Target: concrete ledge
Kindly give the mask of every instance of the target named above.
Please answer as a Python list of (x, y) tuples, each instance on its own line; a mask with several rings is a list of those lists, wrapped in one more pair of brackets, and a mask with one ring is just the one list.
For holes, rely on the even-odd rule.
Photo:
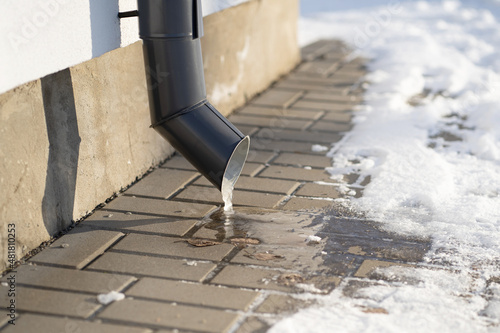
[[(81, 217), (149, 169), (173, 153), (173, 148), (150, 128), (149, 110), (141, 41), (129, 46), (109, 52), (100, 57), (23, 85), (0, 95), (0, 187), (0, 250), (3, 255), (0, 261), (0, 270), (6, 269), (8, 248), (8, 224), (16, 224), (16, 255), (17, 259)], [(208, 97), (226, 115), (294, 67), (299, 62), (299, 51), (296, 39), (298, 0), (254, 0), (205, 17), (205, 36), (202, 40)]]
[(298, 2), (294, 0), (255, 0), (217, 13), (204, 18), (205, 36), (202, 40), (202, 45), (208, 98), (222, 113), (226, 115), (236, 108), (242, 106), (247, 101), (266, 87), (280, 76), (287, 73), (298, 64), (300, 57), (296, 34), (298, 17)]

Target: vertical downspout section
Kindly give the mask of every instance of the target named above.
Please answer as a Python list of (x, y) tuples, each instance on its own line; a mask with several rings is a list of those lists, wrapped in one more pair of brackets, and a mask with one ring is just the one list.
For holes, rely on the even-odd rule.
[(247, 156), (249, 147), (249, 137), (244, 135), (206, 100), (206, 94), (200, 38), (203, 34), (203, 28), (201, 8), (201, 0), (138, 0), (139, 24), (140, 37), (143, 41), (143, 46), (148, 88), (152, 127), (161, 135), (212, 183), (221, 191), (224, 178), (224, 185), (232, 187), (239, 177)]

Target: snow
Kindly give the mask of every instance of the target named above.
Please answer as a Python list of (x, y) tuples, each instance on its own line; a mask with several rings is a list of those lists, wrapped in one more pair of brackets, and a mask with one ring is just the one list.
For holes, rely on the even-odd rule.
[(113, 302), (122, 300), (126, 297), (125, 296), (123, 293), (115, 292), (117, 291), (112, 291), (106, 294), (100, 294), (97, 296), (97, 300), (98, 300), (100, 304), (106, 305)]
[(322, 238), (318, 236), (313, 235), (309, 235), (306, 239), (305, 242), (308, 244), (318, 244), (320, 243)]
[[(357, 54), (371, 59), (368, 65), (370, 73), (366, 78), (365, 104), (356, 114), (354, 127), (347, 139), (327, 153), (333, 160), (333, 166), (327, 169), (335, 180), (348, 171), (361, 173), (360, 180), (370, 175), (371, 181), (366, 187), (361, 198), (349, 200), (349, 204), (368, 218), (381, 223), (386, 230), (400, 234), (431, 239), (432, 245), (421, 268), (385, 268), (379, 274), (408, 278), (396, 287), (384, 282), (360, 289), (358, 297), (347, 297), (342, 292), (342, 285), (330, 295), (318, 297), (320, 306), (303, 310), (273, 326), (272, 332), (500, 332), (500, 284), (496, 280), (500, 274), (500, 48), (500, 1), (391, 1), (369, 0), (345, 2), (312, 0), (302, 2), (299, 36), (300, 43), (304, 45), (321, 38), (340, 38), (350, 44)], [(450, 269), (432, 269), (436, 264)]]
[(311, 150), (314, 152), (321, 152), (328, 151), (329, 149), (328, 147), (321, 145), (317, 144), (313, 144), (315, 145), (312, 145)]

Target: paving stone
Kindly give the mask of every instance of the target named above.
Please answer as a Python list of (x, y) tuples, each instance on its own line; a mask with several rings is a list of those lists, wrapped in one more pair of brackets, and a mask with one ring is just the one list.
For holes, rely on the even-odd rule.
[(314, 144), (318, 144), (325, 143), (330, 144), (338, 141), (343, 137), (338, 134), (319, 132), (315, 132), (292, 130), (286, 130), (280, 129), (276, 130), (268, 129), (261, 129), (256, 135), (256, 141), (267, 142), (274, 140), (287, 140), (299, 142), (309, 142)]
[(302, 73), (312, 75), (317, 75), (326, 76), (334, 71), (339, 68), (339, 62), (335, 61), (320, 61), (316, 60), (316, 61), (305, 62), (298, 66), (295, 73)]
[(354, 104), (361, 102), (361, 97), (353, 94), (345, 95), (341, 95), (321, 93), (315, 92), (309, 92), (304, 95), (303, 100), (319, 101), (323, 102), (338, 103), (344, 103), (346, 108), (352, 108)]
[(88, 267), (91, 270), (129, 274), (136, 276), (146, 276), (186, 280), (193, 281), (201, 281), (217, 266), (210, 263), (197, 263), (197, 265), (188, 265), (186, 260), (179, 260), (167, 258), (153, 257), (142, 255), (137, 255), (111, 252), (107, 252)]
[(344, 111), (342, 112), (353, 108), (350, 106), (346, 106), (346, 104), (344, 103), (327, 102), (308, 100), (300, 100), (292, 106), (294, 107), (292, 108), (299, 108), (315, 110), (320, 110), (330, 112), (335, 112)]
[(96, 228), (121, 231), (126, 233), (135, 232), (154, 234), (182, 236), (195, 226), (198, 220), (190, 219), (181, 219), (169, 217), (161, 217), (138, 214), (128, 214), (121, 212), (111, 212), (103, 210), (97, 211), (81, 223), (81, 225)]
[[(321, 86), (329, 86), (333, 85), (337, 82), (343, 82), (350, 81), (352, 85), (357, 79), (347, 79), (343, 77), (340, 78), (333, 74), (326, 77), (318, 76), (313, 76), (305, 75), (302, 73), (294, 73), (289, 74), (285, 79), (295, 81), (300, 81), (303, 83), (310, 83), (315, 84)], [(311, 93), (306, 93), (300, 98), (306, 98), (304, 97)]]
[(332, 75), (332, 79), (334, 77), (338, 80), (349, 81), (359, 83), (364, 81), (364, 77), (367, 72), (362, 66), (353, 65), (355, 66), (347, 67), (343, 67), (337, 71)]
[[(240, 189), (272, 193), (275, 193), (287, 195), (291, 194), (300, 184), (300, 183), (293, 181), (282, 180), (266, 179), (255, 177), (251, 177), (241, 176), (238, 180), (235, 186), (235, 190), (242, 190)], [(214, 186), (207, 180), (203, 178), (196, 181), (193, 185), (208, 186)]]
[(201, 227), (193, 236), (193, 238), (197, 238), (208, 239), (218, 241), (223, 241), (226, 239), (225, 234), (220, 235), (222, 234), (217, 230), (209, 229), (205, 227)]
[[(269, 162), (269, 161), (277, 155), (273, 152), (267, 152), (255, 150), (250, 149), (248, 153), (247, 159), (247, 163), (250, 162), (257, 163), (261, 163), (261, 164)], [(207, 179), (203, 177), (202, 177), (202, 179)]]
[(370, 278), (374, 271), (378, 269), (379, 268), (385, 268), (393, 266), (410, 267), (416, 267), (412, 265), (391, 262), (375, 260), (364, 260), (362, 264), (359, 268), (354, 275), (355, 277), (366, 278)]
[[(288, 77), (289, 80), (301, 81), (302, 83), (306, 83), (318, 85), (320, 87), (326, 88), (349, 89), (345, 92), (349, 93), (352, 90), (358, 88), (357, 83), (358, 79), (353, 77), (345, 77), (337, 76), (332, 73), (326, 76), (312, 76), (306, 72), (298, 72), (293, 76)], [(322, 78), (325, 81), (321, 81)]]
[(330, 52), (344, 52), (349, 48), (342, 41), (336, 40), (320, 40), (301, 48), (301, 54), (303, 58), (308, 61), (312, 61), (314, 59), (319, 57), (323, 57)]
[(158, 168), (135, 184), (124, 193), (130, 195), (148, 196), (152, 197), (167, 198), (171, 197), (173, 194), (200, 175), (199, 173), (190, 171), (170, 169), (166, 169)]
[(143, 278), (125, 293), (129, 296), (145, 298), (182, 303), (191, 305), (206, 306), (246, 311), (251, 304), (259, 294), (257, 292), (232, 288), (226, 288), (215, 286), (174, 281), (150, 278)]
[[(210, 187), (190, 186), (178, 194), (175, 198), (177, 200), (188, 200), (196, 202), (201, 202), (219, 205), (223, 204), (222, 196), (220, 191), (216, 188), (212, 186)], [(237, 191), (233, 191), (233, 198), (235, 193)], [(233, 199), (233, 204), (236, 204), (235, 200)]]
[(174, 156), (161, 166), (161, 168), (165, 168), (180, 169), (196, 171), (196, 169), (183, 157), (179, 155), (174, 155)]
[(347, 46), (343, 46), (336, 49), (334, 49), (326, 53), (321, 57), (326, 60), (334, 60), (342, 62), (345, 61), (346, 57), (353, 51), (348, 47)]
[[(112, 291), (120, 291), (136, 279), (132, 276), (93, 272), (36, 265), (21, 265), (16, 270), (16, 283), (29, 286), (62, 289), (69, 291), (76, 291), (92, 293), (106, 293)], [(6, 281), (9, 275), (2, 277), (2, 281)]]
[(217, 310), (181, 305), (174, 305), (151, 301), (135, 300), (126, 299), (122, 301), (113, 303), (104, 310), (98, 317), (104, 319), (125, 321), (145, 325), (152, 328), (157, 327), (173, 328), (209, 332), (224, 332), (228, 331), (238, 318), (238, 314)]
[(298, 92), (283, 91), (271, 89), (263, 93), (252, 101), (252, 105), (258, 105), (274, 107), (286, 108), (295, 101), (302, 96), (302, 92), (298, 91)]
[(302, 48), (301, 49), (301, 54), (303, 59), (307, 61), (310, 61), (330, 50), (332, 47), (328, 40), (320, 40), (318, 41), (310, 44)]
[[(290, 246), (274, 244), (267, 244), (248, 247), (240, 251), (235, 257), (231, 259), (231, 263), (249, 265), (273, 267), (294, 270), (313, 271), (323, 269), (323, 260), (320, 254), (321, 250), (321, 246), (308, 246), (305, 242), (307, 235), (303, 234), (299, 244), (294, 244)], [(266, 254), (277, 256), (275, 259), (262, 258)], [(301, 231), (296, 229), (295, 234)], [(288, 230), (286, 232), (291, 233)]]
[(85, 227), (77, 226), (67, 234), (57, 240), (49, 247), (45, 249), (30, 259), (30, 262), (48, 264), (53, 264), (71, 268), (80, 269), (84, 267), (102, 253), (117, 240), (125, 234), (115, 231), (95, 230)]
[(286, 91), (296, 91), (319, 92), (323, 92), (340, 95), (345, 95), (349, 93), (349, 87), (342, 87), (326, 86), (318, 84), (305, 81), (293, 80), (286, 80), (286, 79), (278, 82), (273, 88)]
[[(0, 316), (0, 327), (2, 327), (7, 324), (10, 319), (11, 321), (11, 318), (6, 316), (7, 314), (7, 312), (5, 312), (4, 315), (3, 314), (1, 318)], [(19, 318), (19, 314), (16, 314), (16, 323)], [(0, 306), (3, 306), (3, 304), (0, 304)], [(12, 325), (7, 325), (10, 326), (14, 326)], [(13, 332), (15, 331), (10, 331)], [(20, 332), (22, 331), (17, 331)]]
[(135, 197), (122, 196), (114, 200), (104, 207), (107, 210), (115, 210), (123, 212), (129, 212), (143, 214), (149, 214), (171, 216), (176, 217), (201, 218), (217, 207), (211, 205), (192, 203), (188, 203), (165, 200)]
[(366, 63), (370, 60), (362, 57), (357, 57), (344, 64), (341, 69), (342, 70), (351, 70), (366, 71), (367, 69)]
[[(29, 287), (20, 286), (16, 286), (16, 310), (58, 315), (86, 318), (93, 314), (100, 306), (95, 296), (59, 291), (37, 289)], [(10, 300), (5, 292), (0, 297), (2, 309), (4, 309)]]
[(355, 65), (351, 65), (350, 67), (348, 63), (347, 65), (345, 65), (336, 72), (335, 74), (341, 76), (350, 76), (350, 77), (362, 79), (368, 72), (364, 67), (365, 66)]
[(350, 123), (352, 119), (352, 113), (349, 111), (345, 112), (329, 112), (324, 115), (321, 120), (321, 121), (325, 122), (326, 121), (333, 121), (339, 123)]
[(230, 253), (234, 247), (233, 245), (227, 243), (208, 247), (196, 247), (187, 243), (185, 239), (170, 237), (136, 234), (129, 234), (111, 249), (114, 251), (120, 251), (135, 252), (141, 254), (149, 254), (167, 256), (174, 256), (184, 258), (191, 258), (195, 259), (219, 261), (223, 259), (226, 255)]
[(305, 129), (313, 123), (311, 121), (295, 119), (291, 119), (286, 117), (279, 116), (271, 117), (266, 117), (246, 115), (234, 115), (228, 118), (233, 123), (237, 125), (242, 123), (262, 127), (280, 128), (287, 129)]
[(264, 301), (255, 311), (257, 313), (266, 313), (279, 314), (295, 312), (302, 308), (308, 307), (314, 302), (305, 300), (297, 299), (291, 296), (287, 295), (282, 295), (272, 294), (267, 297)]
[[(252, 142), (252, 147), (257, 150), (280, 152), (303, 153), (314, 154), (324, 156), (325, 152), (316, 152), (312, 150), (313, 143), (302, 142), (286, 141), (271, 141), (264, 139), (254, 138)], [(327, 146), (331, 146), (328, 143)]]
[(293, 211), (302, 210), (314, 210), (327, 208), (332, 207), (333, 203), (332, 201), (322, 200), (303, 198), (297, 198), (293, 197), (283, 207), (284, 210), (289, 210)]
[(265, 166), (262, 164), (261, 163), (245, 162), (244, 166), (242, 170), (241, 175), (248, 176), (252, 177), (259, 173)]
[(282, 153), (271, 163), (276, 164), (283, 164), (301, 166), (308, 166), (322, 168), (329, 167), (332, 165), (332, 161), (330, 157), (323, 156), (304, 154)]
[[(429, 248), (429, 244), (425, 243), (414, 243), (389, 239), (376, 239), (349, 237), (350, 236), (327, 234), (331, 236), (328, 239), (326, 246), (329, 250), (344, 253), (370, 257), (375, 258), (399, 260), (407, 262), (418, 262), (422, 260)], [(320, 238), (324, 233), (319, 233)]]
[(357, 238), (380, 239), (384, 239), (392, 241), (403, 241), (411, 243), (420, 243), (425, 245), (430, 243), (430, 239), (426, 238), (418, 238), (411, 236), (407, 236), (390, 233), (386, 231), (383, 231), (381, 224), (376, 222), (357, 218), (340, 218), (330, 217), (332, 222), (324, 225), (321, 232), (328, 234), (344, 235)]
[(268, 324), (256, 317), (248, 317), (243, 323), (235, 332), (236, 333), (265, 333), (269, 330), (270, 326), (269, 324)]
[(1, 332), (12, 333), (16, 332), (23, 333), (52, 333), (56, 332), (89, 333), (151, 333), (152, 331), (147, 328), (131, 327), (123, 325), (112, 324), (71, 319), (62, 317), (46, 316), (31, 314), (23, 314), (16, 320), (15, 325), (9, 325)]
[(357, 270), (361, 265), (364, 259), (356, 255), (332, 253), (326, 248), (322, 250), (327, 253), (322, 255), (323, 264), (327, 269), (328, 275), (339, 276), (352, 276)]
[(363, 293), (363, 289), (371, 287), (379, 286), (383, 286), (385, 284), (378, 282), (373, 281), (357, 280), (349, 280), (342, 290), (342, 294), (346, 297), (358, 299), (365, 299), (369, 298), (366, 293)]
[[(397, 240), (401, 240), (411, 242), (417, 241), (413, 238), (406, 237), (401, 235), (397, 235), (386, 232), (381, 229), (381, 224), (376, 222), (353, 218), (354, 219), (342, 218), (335, 218), (333, 217), (330, 219), (331, 223), (325, 224), (320, 232), (327, 234), (343, 235), (358, 238), (378, 239)], [(429, 241), (424, 240), (420, 242), (425, 243)]]
[(304, 181), (330, 181), (330, 174), (323, 170), (311, 169), (312, 170), (307, 169), (294, 167), (284, 166), (271, 165), (264, 170), (258, 177), (265, 177), (272, 178), (293, 180)]
[(294, 194), (297, 196), (303, 196), (318, 197), (331, 198), (333, 199), (342, 197), (338, 191), (338, 187), (330, 185), (323, 185), (307, 183), (302, 187)]
[(292, 291), (293, 287), (282, 285), (277, 282), (279, 276), (285, 272), (274, 270), (270, 270), (252, 267), (234, 266), (227, 266), (210, 282), (213, 284), (218, 284), (232, 286), (255, 289), (268, 289), (282, 291)]
[[(275, 208), (284, 198), (284, 196), (275, 194), (254, 192), (238, 190), (233, 190), (233, 205), (242, 206), (252, 206), (266, 208)], [(191, 200), (198, 202), (214, 203), (215, 204), (222, 203), (221, 193), (215, 187), (211, 187), (189, 186), (175, 197), (176, 199)]]
[(211, 234), (211, 237), (222, 240), (235, 237), (248, 237), (255, 238), (261, 241), (259, 247), (268, 244), (279, 246), (290, 246), (299, 248), (306, 247), (305, 240), (307, 236), (316, 234), (321, 228), (319, 221), (315, 223), (315, 219), (320, 217), (308, 213), (302, 214), (295, 212), (287, 212), (279, 210), (269, 210), (260, 208), (244, 207), (236, 207), (233, 215), (227, 216), (221, 209), (211, 216), (211, 221), (203, 226), (200, 230), (209, 229), (216, 232)]
[(311, 120), (315, 120), (320, 118), (324, 113), (321, 111), (293, 109), (274, 108), (257, 106), (249, 105), (241, 110), (238, 114), (245, 115), (265, 116), (270, 117), (282, 117), (298, 119)]
[(237, 128), (245, 135), (251, 136), (252, 135), (257, 132), (259, 128), (255, 126), (246, 125), (242, 124), (238, 124)]

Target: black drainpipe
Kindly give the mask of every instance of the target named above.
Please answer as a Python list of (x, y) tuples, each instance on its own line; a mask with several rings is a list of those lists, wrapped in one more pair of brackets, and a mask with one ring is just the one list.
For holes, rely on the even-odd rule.
[(220, 190), (227, 185), (232, 187), (239, 177), (247, 156), (249, 147), (249, 137), (244, 135), (207, 101), (200, 39), (203, 35), (203, 27), (201, 7), (201, 0), (138, 0), (139, 32), (143, 45), (152, 127), (164, 138), (213, 184)]

